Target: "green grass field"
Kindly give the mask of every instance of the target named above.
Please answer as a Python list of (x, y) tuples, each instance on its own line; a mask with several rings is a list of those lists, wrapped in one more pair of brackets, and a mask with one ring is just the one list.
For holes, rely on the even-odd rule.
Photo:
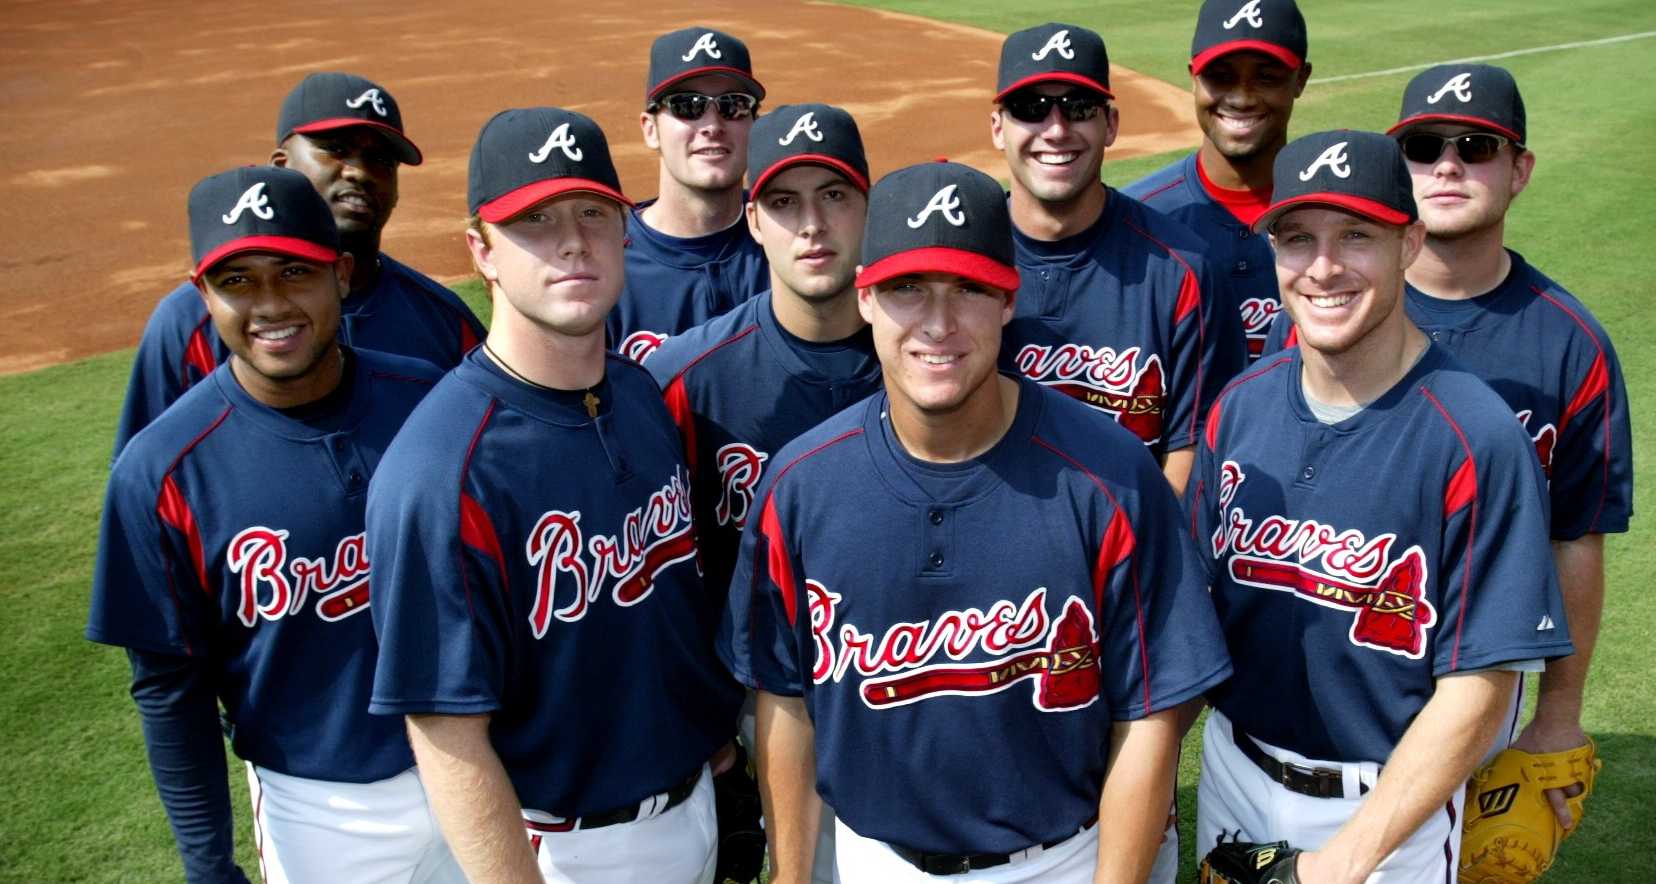
[[(128, 350), (0, 380), (0, 452), (8, 479), (0, 489), (0, 634), (13, 636), (0, 647), (0, 705), (7, 726), (0, 736), (0, 882), (163, 881), (179, 879), (178, 861), (145, 764), (122, 653), (81, 639), (101, 496), (116, 413), (132, 354)], [(1644, 881), (1656, 841), (1648, 797), (1656, 792), (1656, 710), (1647, 651), (1656, 635), (1656, 604), (1645, 582), (1656, 568), (1651, 521), (1656, 478), (1646, 459), (1656, 436), (1656, 332), (1638, 316), (1656, 273), (1656, 211), (1645, 153), (1656, 138), (1656, 39), (1502, 59), (1524, 87), (1539, 167), (1512, 217), (1508, 241), (1589, 303), (1617, 343), (1632, 399), (1640, 516), (1632, 533), (1610, 539), (1607, 611), (1587, 705), (1586, 727), (1597, 736), (1606, 765), (1584, 830), (1569, 843), (1548, 882)], [(1656, 30), (1656, 5), (1646, 0), (1595, 0), (1565, 4), (1526, 0), (1402, 1), (1380, 4), (1342, 0), (1305, 0), (1316, 76), (1325, 77)], [(1017, 14), (991, 0), (885, 0), (874, 5), (1006, 31), (1051, 18), (1090, 26), (1105, 34), (1114, 62), (1184, 85), (1194, 2), (1043, 3), (1041, 14)], [(1383, 128), (1395, 118), (1398, 97), (1409, 73), (1310, 85), (1296, 110), (1295, 129)], [(1105, 166), (1106, 179), (1121, 185), (1173, 159), (1173, 154)], [(234, 775), (244, 868), (256, 869), (246, 825), (245, 785)], [(1180, 780), (1186, 813), (1194, 807), (1194, 739)], [(460, 290), (486, 316), (475, 284)]]

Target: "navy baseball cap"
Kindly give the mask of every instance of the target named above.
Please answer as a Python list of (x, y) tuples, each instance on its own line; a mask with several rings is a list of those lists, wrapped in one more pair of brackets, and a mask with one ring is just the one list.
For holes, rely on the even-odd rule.
[(886, 175), (871, 190), (862, 250), (864, 266), (854, 285), (864, 288), (904, 275), (931, 272), (955, 274), (1010, 293), (1017, 289), (1020, 279), (1015, 267), (1012, 226), (1006, 193), (995, 179), (968, 166), (940, 161), (907, 167)]
[(271, 252), (322, 264), (332, 264), (339, 255), (339, 240), (336, 223), (328, 206), (306, 176), (294, 170), (271, 166), (244, 166), (210, 176), (196, 184), (187, 198), (193, 265), (192, 280), (199, 280), (208, 269), (230, 256), (248, 251)]
[(1109, 63), (1104, 41), (1097, 32), (1075, 25), (1050, 22), (1010, 34), (1003, 43), (999, 64), (995, 101), (999, 102), (1008, 94), (1023, 87), (1049, 81), (1068, 82), (1101, 93), (1108, 98), (1114, 98), (1109, 86)]
[(1208, 63), (1226, 54), (1243, 51), (1257, 51), (1273, 57), (1291, 69), (1299, 69), (1306, 59), (1308, 48), (1307, 27), (1295, 0), (1205, 0), (1199, 11), (1191, 51), (1191, 72), (1198, 75)]
[(1418, 124), (1433, 122), (1461, 123), (1489, 130), (1506, 137), (1520, 145), (1524, 144), (1527, 132), (1525, 108), (1516, 82), (1508, 71), (1496, 66), (1480, 64), (1444, 64), (1427, 69), (1412, 79), (1405, 89), (1398, 123), (1388, 130), (1387, 135), (1398, 135)]
[(1283, 212), (1300, 205), (1315, 204), (1341, 209), (1381, 223), (1402, 226), (1418, 219), (1411, 176), (1396, 140), (1379, 133), (1350, 130), (1337, 130), (1306, 135), (1289, 143), (1279, 153), (1273, 166), (1274, 186), (1270, 207), (1253, 223), (1254, 231), (1268, 231)]
[(765, 97), (765, 88), (754, 78), (748, 49), (742, 41), (726, 33), (703, 27), (690, 27), (662, 35), (652, 42), (646, 92), (646, 101), (655, 101), (667, 93), (674, 84), (696, 76), (716, 74), (727, 76), (739, 82), (759, 100)]
[(758, 196), (772, 177), (793, 165), (816, 164), (834, 169), (866, 194), (870, 186), (868, 167), (859, 130), (852, 116), (841, 108), (823, 104), (782, 105), (755, 121), (749, 138), (748, 161), (751, 194)]
[(485, 123), (472, 150), (469, 167), (468, 198), (470, 212), (491, 223), (502, 223), (553, 197), (568, 192), (596, 193), (629, 207), (633, 204), (624, 195), (603, 133), (596, 122), (579, 113), (559, 108), (540, 107), (501, 111)]
[(398, 105), (389, 92), (371, 81), (348, 73), (325, 72), (308, 75), (284, 98), (277, 122), (277, 142), (278, 146), (294, 133), (309, 134), (357, 126), (365, 126), (375, 129), (386, 138), (403, 164), (420, 165), (423, 159), (420, 150), (405, 134)]

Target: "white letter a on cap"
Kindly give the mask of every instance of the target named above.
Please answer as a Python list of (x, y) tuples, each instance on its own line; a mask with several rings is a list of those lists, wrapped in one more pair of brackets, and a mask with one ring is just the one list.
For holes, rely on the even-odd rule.
[(1298, 176), (1302, 182), (1309, 182), (1317, 173), (1321, 167), (1326, 166), (1337, 177), (1342, 179), (1349, 178), (1351, 174), (1347, 156), (1345, 152), (1348, 142), (1343, 141), (1335, 144), (1326, 149), (1303, 171)]
[(951, 184), (938, 191), (915, 217), (906, 220), (910, 229), (918, 229), (924, 225), (932, 213), (941, 212), (945, 220), (950, 224), (957, 227), (964, 226), (966, 218), (961, 209), (961, 203), (956, 193), (957, 185)]
[(1066, 60), (1073, 60), (1075, 56), (1068, 35), (1068, 29), (1063, 29), (1052, 34), (1040, 50), (1032, 54), (1032, 60), (1041, 61), (1050, 53), (1055, 52)]
[(269, 203), (269, 198), (263, 193), (266, 183), (261, 181), (254, 184), (243, 192), (230, 212), (220, 217), (225, 225), (235, 224), (243, 211), (251, 211), (258, 219), (271, 220), (275, 214)]
[(713, 33), (708, 32), (701, 35), (686, 54), (681, 57), (681, 61), (690, 62), (698, 52), (705, 52), (707, 56), (713, 59), (722, 59), (722, 53), (718, 48)]
[(584, 153), (577, 145), (575, 140), (569, 131), (569, 123), (565, 122), (556, 127), (551, 133), (545, 143), (536, 151), (528, 155), (529, 160), (537, 164), (544, 163), (549, 156), (552, 149), (557, 148), (561, 150), (570, 161), (577, 162), (582, 160)]

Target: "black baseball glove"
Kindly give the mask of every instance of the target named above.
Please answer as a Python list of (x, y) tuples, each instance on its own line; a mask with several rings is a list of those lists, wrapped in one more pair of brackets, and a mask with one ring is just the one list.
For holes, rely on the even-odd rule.
[(754, 771), (748, 755), (740, 741), (735, 741), (736, 758), (731, 767), (713, 780), (718, 828), (718, 841), (715, 880), (719, 884), (748, 884), (758, 878), (764, 862), (766, 843), (761, 823), (761, 803)]
[(1221, 840), (1203, 859), (1199, 871), (1199, 884), (1299, 884), (1296, 869), (1297, 856), (1302, 851), (1292, 847), (1285, 841), (1266, 843)]

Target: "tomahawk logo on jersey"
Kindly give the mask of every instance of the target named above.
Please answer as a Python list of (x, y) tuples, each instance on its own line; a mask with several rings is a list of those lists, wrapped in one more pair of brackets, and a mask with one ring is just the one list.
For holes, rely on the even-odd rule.
[[(536, 390), (508, 377), (479, 347), (437, 385), (386, 455), (368, 499), (367, 530), (381, 598), (372, 609), (382, 644), (371, 709), (379, 715), (496, 713), (490, 736), (524, 807), (566, 818), (608, 810), (665, 790), (693, 774), (729, 737), (743, 696), (714, 656), (709, 627), (723, 599), (705, 592), (698, 576), (680, 438), (650, 377), (635, 364), (612, 354), (597, 388), (598, 415), (589, 417), (583, 392)], [(432, 653), (431, 636), (443, 636), (440, 653)]]
[(1014, 317), (1005, 329), (1001, 357), (1003, 368), (1059, 390), (1117, 418), (1158, 455), (1192, 445), (1201, 414), (1224, 381), (1240, 369), (1245, 359), (1243, 342), (1229, 314), (1214, 308), (1215, 277), (1194, 234), (1135, 200), (1111, 189), (1101, 217), (1091, 229), (1064, 240), (1044, 243), (1014, 231), (1020, 279)]
[(620, 299), (605, 319), (609, 348), (637, 362), (645, 363), (664, 340), (727, 312), (769, 287), (769, 268), (761, 246), (750, 236), (744, 216), (727, 229), (703, 236), (685, 238), (670, 236), (654, 229), (642, 220), (641, 214), (654, 200), (639, 203), (627, 217), (627, 245), (624, 253), (626, 284)]
[[(1269, 192), (1229, 191), (1214, 186), (1202, 169), (1198, 154), (1194, 153), (1124, 188), (1123, 192), (1184, 225), (1205, 242), (1205, 252), (1219, 276), (1229, 281), (1226, 287), (1245, 336), (1250, 362), (1259, 358), (1274, 319), (1282, 309), (1277, 287), (1274, 256), (1267, 235), (1252, 232), (1251, 225), (1269, 204)], [(1216, 379), (1216, 390), (1228, 379)]]
[(768, 290), (720, 317), (670, 340), (645, 366), (662, 386), (668, 409), (683, 433), (698, 511), (699, 541), (707, 584), (715, 594), (727, 587), (743, 525), (751, 514), (756, 488), (774, 453), (805, 430), (880, 389), (880, 369), (866, 330), (841, 343), (815, 344), (795, 339), (776, 323)]
[[(1631, 429), (1625, 380), (1611, 339), (1584, 304), (1511, 250), (1512, 269), (1499, 287), (1479, 297), (1456, 301), (1434, 298), (1408, 286), (1406, 308), (1411, 319), (1460, 364), (1483, 379), (1510, 405), (1531, 440), (1549, 480), (1552, 539), (1569, 541), (1590, 533), (1625, 533), (1632, 513)], [(1273, 352), (1296, 343), (1292, 324), (1285, 317), (1274, 326), (1267, 347)], [(1512, 354), (1529, 354), (1518, 360)]]
[(1073, 835), (1097, 811), (1112, 723), (1169, 708), (1210, 688), (1229, 673), (1194, 550), (1183, 540), (1176, 501), (1143, 445), (1105, 416), (1031, 382), (1022, 381), (1014, 425), (987, 454), (959, 465), (917, 461), (895, 439), (881, 392), (790, 442), (772, 458), (743, 538), (719, 649), (740, 681), (767, 693), (802, 696), (816, 728), (817, 789), (851, 829), (863, 836), (931, 852), (1005, 852)]
[[(1239, 729), (1262, 741), (1318, 760), (1383, 763), (1445, 674), (1572, 653), (1546, 534), (1545, 479), (1530, 452), (1530, 441), (1499, 397), (1434, 345), (1400, 382), (1356, 415), (1332, 426), (1318, 422), (1303, 398), (1298, 348), (1265, 359), (1226, 388), (1207, 420), (1186, 502), (1194, 538), (1201, 545), (1231, 657), (1239, 662), (1235, 676), (1207, 696)], [(1283, 685), (1298, 685), (1324, 700), (1316, 704), (1282, 703)]]
[(386, 780), (414, 764), (400, 723), (367, 714), (376, 642), (370, 617), (354, 616), (369, 607), (370, 562), (362, 540), (368, 480), (401, 424), (441, 374), (428, 363), (355, 349), (348, 380), (301, 421), (249, 398), (224, 364), (130, 442), (111, 471), (87, 635), (92, 640), (162, 654), (206, 659), (213, 666), (237, 756), (280, 773), (325, 781), (360, 783)]
[[(445, 370), (452, 367), (485, 335), (482, 324), (453, 292), (382, 253), (380, 277), (370, 291), (353, 293), (342, 302), (338, 338), (341, 343), (406, 356), (429, 362)], [(181, 395), (230, 356), (213, 327), (201, 295), (192, 283), (186, 282), (163, 298), (149, 319), (138, 348), (117, 429), (114, 451), (117, 456), (128, 441)]]

